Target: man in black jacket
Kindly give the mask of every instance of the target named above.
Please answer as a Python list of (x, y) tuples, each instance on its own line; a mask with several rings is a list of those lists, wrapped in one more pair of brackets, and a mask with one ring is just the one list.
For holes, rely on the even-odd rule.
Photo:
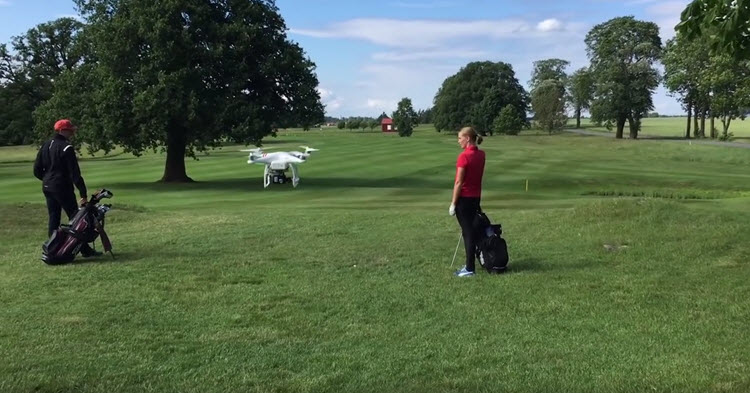
[[(34, 176), (43, 181), (43, 192), (45, 196), (49, 215), (48, 228), (48, 237), (60, 226), (62, 208), (71, 220), (75, 215), (79, 205), (84, 205), (87, 200), (87, 189), (78, 164), (75, 149), (70, 142), (75, 133), (76, 128), (70, 120), (64, 119), (56, 122), (54, 126), (56, 134), (52, 139), (43, 144), (37, 155), (34, 166)], [(89, 257), (102, 254), (94, 250), (87, 244), (83, 244), (81, 251), (82, 257)], [(78, 189), (81, 198), (77, 205), (73, 185)]]

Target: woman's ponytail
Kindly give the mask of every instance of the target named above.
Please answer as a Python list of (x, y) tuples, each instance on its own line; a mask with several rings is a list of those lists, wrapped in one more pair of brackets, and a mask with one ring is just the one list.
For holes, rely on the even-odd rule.
[(459, 135), (463, 135), (468, 136), (470, 140), (473, 144), (478, 145), (482, 143), (483, 139), (482, 137), (477, 134), (473, 127), (464, 127), (460, 130)]

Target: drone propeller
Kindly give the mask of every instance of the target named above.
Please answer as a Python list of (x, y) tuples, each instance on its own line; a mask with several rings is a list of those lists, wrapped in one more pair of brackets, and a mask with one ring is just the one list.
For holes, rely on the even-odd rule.
[(319, 149), (308, 147), (310, 146), (298, 146), (305, 149), (305, 153), (313, 152), (318, 151), (319, 151)]

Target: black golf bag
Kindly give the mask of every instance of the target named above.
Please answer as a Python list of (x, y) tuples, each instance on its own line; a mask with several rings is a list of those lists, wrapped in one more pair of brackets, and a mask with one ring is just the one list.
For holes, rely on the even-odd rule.
[(480, 210), (477, 214), (473, 224), (477, 241), (476, 244), (476, 257), (482, 267), (486, 269), (489, 273), (502, 273), (506, 271), (509, 260), (506, 241), (501, 237), (502, 233), (502, 228), (500, 224), (492, 224), (489, 218)]
[(46, 264), (53, 265), (68, 263), (73, 261), (80, 250), (83, 244), (94, 242), (97, 238), (101, 238), (104, 251), (112, 254), (112, 245), (104, 229), (105, 216), (112, 206), (105, 204), (99, 204), (100, 200), (106, 198), (110, 198), (114, 195), (108, 190), (102, 189), (91, 196), (89, 200), (76, 214), (67, 225), (61, 225), (42, 246), (42, 259)]

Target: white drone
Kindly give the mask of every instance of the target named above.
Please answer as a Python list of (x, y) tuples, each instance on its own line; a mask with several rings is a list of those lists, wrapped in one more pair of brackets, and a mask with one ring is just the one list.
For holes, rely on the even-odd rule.
[(265, 165), (263, 182), (265, 189), (272, 183), (281, 184), (289, 182), (285, 172), (291, 168), (292, 173), (292, 183), (295, 188), (298, 184), (300, 179), (298, 173), (297, 165), (305, 162), (312, 152), (320, 150), (304, 146), (299, 146), (304, 148), (304, 152), (297, 151), (285, 152), (264, 153), (261, 148), (240, 150), (244, 152), (249, 152), (247, 164), (261, 164)]

